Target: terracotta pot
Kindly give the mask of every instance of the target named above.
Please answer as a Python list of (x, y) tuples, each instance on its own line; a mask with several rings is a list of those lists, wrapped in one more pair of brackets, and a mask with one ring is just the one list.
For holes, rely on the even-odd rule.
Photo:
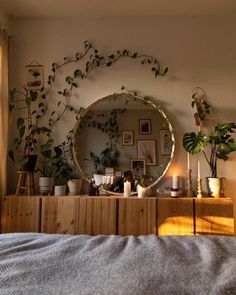
[(72, 179), (67, 182), (67, 183), (69, 191), (69, 194), (72, 195), (79, 195), (81, 191), (82, 183), (82, 179)]
[(220, 177), (213, 178), (215, 177), (208, 177), (206, 178), (208, 193), (208, 195), (212, 197), (217, 198), (224, 197), (225, 184), (226, 180), (224, 177), (218, 178)]

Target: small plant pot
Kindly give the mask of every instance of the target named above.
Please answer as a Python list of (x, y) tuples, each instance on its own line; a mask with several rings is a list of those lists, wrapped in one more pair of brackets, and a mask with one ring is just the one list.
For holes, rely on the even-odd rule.
[(39, 177), (39, 186), (40, 194), (45, 195), (51, 195), (53, 194), (54, 178), (55, 177)]
[(208, 177), (206, 178), (208, 193), (208, 195), (212, 197), (217, 198), (224, 197), (225, 184), (226, 180), (224, 177), (218, 178), (217, 176), (216, 178), (212, 177)]
[(54, 187), (54, 195), (57, 196), (65, 196), (66, 194), (66, 185), (57, 185), (55, 186)]
[(82, 183), (82, 179), (72, 179), (67, 182), (67, 183), (69, 191), (69, 194), (72, 195), (79, 195), (81, 191)]

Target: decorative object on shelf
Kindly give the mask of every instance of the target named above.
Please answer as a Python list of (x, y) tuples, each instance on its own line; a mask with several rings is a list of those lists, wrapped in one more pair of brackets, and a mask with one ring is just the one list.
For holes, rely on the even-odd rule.
[(202, 198), (203, 197), (202, 192), (202, 179), (203, 178), (199, 177), (197, 179), (197, 198)]
[[(231, 122), (229, 123), (217, 123), (212, 132), (208, 135), (202, 132), (201, 129), (197, 132), (188, 132), (184, 134), (183, 139), (183, 146), (186, 151), (191, 154), (194, 155), (202, 152), (211, 170), (211, 177), (217, 178), (217, 160), (219, 159), (227, 161), (230, 153), (236, 151), (236, 141), (233, 136), (236, 130), (236, 122)], [(201, 124), (197, 126), (202, 125), (205, 119), (206, 115), (210, 113), (210, 106), (205, 100), (205, 91), (201, 101), (201, 108), (199, 107), (197, 111), (198, 116), (201, 120)], [(224, 185), (219, 188), (218, 192), (214, 191), (214, 197), (218, 197), (223, 196)], [(210, 156), (207, 156), (207, 152), (204, 151), (208, 144), (210, 145)], [(196, 96), (193, 96), (194, 101), (192, 103), (192, 107), (197, 107), (197, 103)], [(209, 196), (213, 196), (212, 191), (208, 191)], [(218, 181), (218, 183), (225, 183), (222, 181)], [(206, 187), (210, 188), (209, 183)], [(206, 179), (209, 181), (209, 178)]]
[(68, 194), (71, 195), (79, 195), (81, 193), (82, 183), (83, 180), (81, 179), (71, 179), (67, 181), (67, 184), (69, 192)]
[(16, 191), (16, 195), (26, 195), (30, 196), (35, 195), (36, 191), (35, 190), (34, 175), (34, 171), (18, 171), (19, 177)]
[(151, 132), (151, 120), (149, 119), (140, 119), (139, 122), (139, 133), (142, 134), (150, 134)]
[[(154, 128), (159, 125), (169, 129), (171, 136), (171, 153), (163, 157), (160, 154), (156, 155), (155, 139), (159, 137), (159, 126), (155, 131), (156, 138), (150, 140), (151, 153), (155, 154), (153, 157), (157, 164), (152, 167), (146, 167), (146, 162), (143, 166), (142, 170), (137, 177), (142, 177), (145, 172), (145, 181), (143, 185), (150, 188), (160, 181), (166, 172), (173, 157), (175, 143), (173, 130), (168, 119), (157, 104), (152, 102), (150, 98), (145, 96), (139, 96), (137, 93), (129, 92), (127, 93), (115, 93), (101, 99), (94, 103), (85, 111), (76, 124), (73, 131), (74, 136), (73, 141), (73, 152), (74, 158), (83, 177), (89, 182), (93, 176), (96, 169), (96, 174), (105, 174), (105, 167), (101, 165), (102, 159), (99, 155), (103, 152), (104, 144), (108, 143), (106, 149), (110, 147), (109, 138), (110, 132), (105, 132), (101, 129), (105, 128), (104, 122), (107, 122), (106, 126), (110, 126), (111, 122), (109, 123), (106, 116), (116, 109), (122, 110), (125, 109), (125, 113), (119, 113), (115, 121), (115, 125), (117, 125), (116, 132), (112, 135), (114, 144), (110, 152), (115, 152), (114, 146), (118, 150), (119, 154), (115, 163), (117, 165), (105, 165), (108, 167), (114, 166), (115, 170), (114, 186), (110, 186), (109, 192), (103, 185), (103, 189), (108, 193), (115, 194), (123, 194), (123, 183), (119, 182), (119, 176), (122, 182), (122, 175), (116, 175), (117, 170), (124, 172), (128, 170), (127, 164), (131, 159), (140, 160), (137, 156), (137, 146), (127, 148), (122, 145), (122, 139), (120, 130), (125, 130), (130, 123), (134, 132), (139, 132), (135, 126), (141, 117), (140, 113), (145, 115), (149, 114)], [(130, 118), (132, 114), (137, 114), (137, 118), (131, 122)], [(132, 194), (136, 193), (136, 186), (132, 186)], [(94, 145), (94, 140), (95, 136), (99, 144)], [(89, 159), (92, 155), (94, 168)], [(102, 123), (99, 128), (95, 127), (100, 123)], [(137, 174), (133, 169), (131, 165), (131, 171)], [(135, 110), (139, 110), (138, 114)]]
[(174, 189), (178, 189), (179, 187), (179, 178), (177, 174), (175, 172), (174, 175), (172, 177), (172, 188)]
[(54, 181), (54, 177), (44, 176), (40, 176), (39, 179), (39, 187), (40, 195), (53, 195)]
[(224, 197), (224, 193), (226, 181), (226, 178), (224, 177), (216, 177), (218, 178), (212, 177), (207, 177), (207, 188), (209, 193), (210, 191), (210, 195), (215, 198)]
[(140, 158), (144, 158), (145, 160), (146, 165), (156, 165), (156, 151), (155, 140), (137, 140), (137, 157)]
[(57, 196), (65, 196), (66, 194), (66, 185), (55, 185), (54, 188), (54, 195)]
[(122, 145), (128, 146), (132, 146), (134, 143), (134, 132), (131, 130), (123, 130), (122, 133)]
[(26, 66), (27, 73), (28, 75), (28, 79), (26, 85), (28, 89), (35, 90), (40, 90), (44, 85), (43, 66), (44, 65), (40, 65), (37, 61), (33, 60), (30, 64)]
[(129, 181), (125, 181), (124, 184), (124, 197), (130, 197), (131, 193), (131, 182)]
[(146, 188), (141, 186), (142, 185), (139, 185), (137, 186), (138, 198), (144, 198), (146, 193)]
[(193, 190), (192, 187), (192, 174), (191, 176), (192, 172), (192, 169), (187, 169), (187, 176), (188, 174), (187, 181), (187, 187), (186, 194), (187, 192), (187, 197), (191, 197), (190, 198), (194, 196)]
[(131, 159), (131, 171), (135, 177), (136, 176), (137, 176), (141, 177), (145, 175), (146, 173), (146, 163), (145, 159), (137, 158), (133, 159)]

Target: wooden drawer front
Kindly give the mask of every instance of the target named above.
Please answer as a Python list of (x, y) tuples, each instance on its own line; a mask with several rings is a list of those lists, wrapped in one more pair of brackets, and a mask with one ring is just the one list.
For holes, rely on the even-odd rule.
[(40, 197), (16, 196), (10, 196), (8, 197), (3, 197), (2, 201), (1, 216), (1, 233), (24, 232), (39, 232), (40, 226)]
[(41, 232), (46, 233), (74, 234), (78, 233), (78, 214), (79, 198), (73, 198), (68, 196), (62, 197), (57, 197), (51, 196), (53, 197), (43, 197), (42, 199)]
[(196, 227), (196, 234), (199, 235), (213, 234), (216, 235), (234, 235), (233, 204), (232, 200), (228, 199), (195, 199), (195, 205)]
[(117, 224), (117, 199), (111, 199), (103, 197), (99, 198), (84, 198), (80, 198), (79, 213), (79, 234), (83, 234), (96, 235), (102, 234), (107, 235), (112, 234), (116, 234)]
[(194, 231), (193, 208), (193, 199), (163, 199), (157, 199), (157, 234), (161, 236), (162, 235), (194, 235)]
[(156, 234), (156, 199), (119, 199), (118, 202), (119, 213), (118, 218), (118, 235), (133, 235), (137, 236), (139, 235)]

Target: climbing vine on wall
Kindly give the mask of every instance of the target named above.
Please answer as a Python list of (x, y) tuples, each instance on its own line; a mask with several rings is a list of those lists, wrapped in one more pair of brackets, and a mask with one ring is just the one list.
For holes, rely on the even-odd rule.
[[(39, 120), (47, 114), (48, 118), (49, 116), (48, 127), (44, 129), (48, 138), (48, 149), (52, 147), (52, 130), (55, 124), (68, 112), (74, 114), (77, 121), (85, 108), (76, 109), (70, 102), (70, 99), (73, 94), (73, 90), (79, 87), (79, 82), (87, 78), (96, 68), (108, 68), (117, 62), (122, 59), (131, 59), (135, 60), (144, 66), (148, 66), (153, 74), (155, 78), (159, 76), (165, 76), (168, 71), (168, 67), (162, 68), (159, 61), (154, 57), (145, 54), (141, 54), (137, 52), (133, 52), (127, 49), (118, 50), (115, 52), (108, 55), (103, 54), (88, 41), (85, 41), (83, 51), (75, 53), (75, 55), (71, 57), (66, 57), (60, 62), (53, 62), (51, 68), (51, 72), (47, 80), (47, 86), (41, 88), (39, 92), (35, 91), (28, 91), (25, 89), (24, 99), (26, 108), (30, 114), (35, 116), (37, 128), (39, 128)], [(59, 70), (70, 64), (76, 64), (76, 69), (71, 73), (65, 77), (66, 87), (57, 91), (58, 98), (56, 103), (52, 112), (48, 115), (49, 105), (48, 95), (49, 95), (55, 83), (57, 76)], [(16, 105), (18, 101), (22, 101), (22, 99), (17, 99), (14, 95), (23, 93), (15, 89), (11, 92), (10, 111), (12, 112), (17, 109)], [(25, 133), (19, 132), (18, 138), (15, 138), (13, 143), (16, 149), (20, 149), (20, 145), (24, 142)], [(70, 130), (66, 137), (64, 142), (60, 145), (63, 149), (72, 145), (72, 131)], [(30, 126), (33, 130), (40, 130), (35, 128), (33, 122)], [(47, 149), (47, 144), (44, 144), (44, 149)], [(34, 135), (37, 136), (39, 132), (35, 132)]]

